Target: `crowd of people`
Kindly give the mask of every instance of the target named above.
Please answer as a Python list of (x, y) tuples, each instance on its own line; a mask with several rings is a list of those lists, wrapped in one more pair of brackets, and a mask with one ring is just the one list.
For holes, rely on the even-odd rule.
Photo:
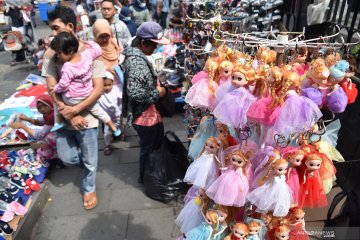
[[(110, 155), (112, 151), (111, 144), (114, 138), (124, 138), (124, 125), (132, 125), (140, 137), (139, 178), (139, 183), (143, 183), (145, 169), (151, 150), (159, 148), (164, 132), (164, 128), (161, 116), (154, 104), (167, 92), (160, 84), (148, 58), (155, 50), (159, 44), (170, 44), (169, 40), (163, 37), (163, 28), (157, 23), (152, 21), (148, 9), (139, 1), (129, 6), (119, 5), (119, 1), (103, 0), (101, 4), (102, 19), (96, 19), (91, 25), (91, 40), (82, 40), (77, 33), (78, 16), (74, 8), (60, 4), (53, 10), (48, 12), (48, 25), (51, 30), (51, 39), (48, 43), (42, 40), (38, 43), (43, 56), (38, 56), (42, 64), (41, 75), (45, 77), (49, 96), (45, 101), (39, 99), (37, 106), (39, 112), (43, 114), (45, 122), (23, 116), (19, 119), (38, 125), (43, 125), (43, 130), (35, 132), (19, 122), (13, 124), (13, 128), (21, 128), (38, 139), (55, 139), (58, 157), (66, 165), (74, 165), (83, 169), (83, 177), (82, 188), (84, 209), (92, 209), (97, 205), (96, 186), (96, 174), (98, 162), (98, 136), (99, 120), (103, 121), (105, 142), (104, 155)], [(78, 1), (85, 12), (86, 6), (83, 1)]]

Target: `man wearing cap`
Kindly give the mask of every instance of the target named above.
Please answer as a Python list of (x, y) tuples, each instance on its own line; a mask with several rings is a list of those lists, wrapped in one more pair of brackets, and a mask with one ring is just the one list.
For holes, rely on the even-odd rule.
[(116, 11), (115, 6), (113, 0), (103, 0), (101, 4), (101, 12), (103, 16), (110, 24), (113, 35), (117, 40), (118, 44), (121, 43), (125, 47), (127, 43), (131, 37), (131, 35), (126, 25), (122, 21), (118, 20), (115, 16)]
[(160, 148), (164, 132), (164, 128), (160, 114), (156, 109), (155, 104), (159, 99), (165, 95), (165, 88), (161, 87), (158, 82), (152, 64), (148, 61), (147, 56), (151, 55), (159, 44), (170, 44), (169, 40), (163, 37), (163, 32), (161, 26), (154, 22), (145, 22), (139, 26), (135, 38), (132, 42), (132, 45), (124, 50), (125, 60), (123, 64), (124, 70), (123, 111), (123, 116), (127, 118), (137, 132), (140, 138), (139, 177), (138, 182), (143, 184), (145, 168), (148, 161), (151, 150)]
[(132, 37), (134, 37), (136, 35), (137, 27), (136, 23), (131, 19), (132, 12), (128, 7), (124, 6), (121, 10), (119, 15), (119, 19), (125, 23), (128, 28), (129, 31)]

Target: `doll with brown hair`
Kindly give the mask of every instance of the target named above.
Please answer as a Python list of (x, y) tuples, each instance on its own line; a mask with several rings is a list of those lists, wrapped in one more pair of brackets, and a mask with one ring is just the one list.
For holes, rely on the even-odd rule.
[(319, 154), (315, 153), (307, 154), (302, 165), (301, 165), (299, 173), (300, 179), (300, 185), (298, 205), (300, 207), (307, 207), (311, 208), (318, 207), (323, 207), (327, 205), (327, 200), (326, 195), (324, 191), (322, 181), (320, 175), (319, 169), (320, 169), (322, 163), (322, 159)]
[(305, 222), (304, 217), (305, 213), (302, 208), (296, 207), (289, 209), (289, 218), (288, 216), (289, 221), (289, 225), (291, 230), (289, 239), (292, 240), (308, 240), (310, 239), (308, 235), (305, 230)]
[(217, 120), (216, 125), (218, 139), (222, 142), (223, 150), (224, 150), (231, 146), (237, 145), (236, 139), (232, 136), (230, 135), (230, 131), (228, 126), (225, 124), (218, 121)]
[(214, 235), (213, 239), (216, 240), (222, 240), (228, 235), (230, 231), (228, 227), (228, 223), (230, 223), (233, 219), (232, 212), (231, 214), (231, 209), (228, 207), (220, 205), (216, 205), (215, 208), (216, 212), (217, 210), (219, 221), (219, 225), (217, 233)]
[(258, 222), (254, 220), (252, 221), (251, 221), (247, 224), (249, 229), (249, 233), (246, 239), (247, 240), (260, 240), (260, 236), (259, 236), (261, 228), (261, 224)]
[(255, 189), (247, 195), (247, 199), (251, 204), (256, 206), (256, 211), (261, 213), (265, 213), (271, 211), (273, 212), (273, 216), (280, 217), (286, 216), (290, 207), (291, 201), (291, 191), (288, 185), (287, 186), (285, 175), (287, 171), (288, 165), (288, 161), (283, 158), (279, 158), (274, 161), (264, 177), (266, 180), (265, 184)]
[(180, 212), (175, 221), (176, 225), (180, 227), (180, 230), (184, 235), (192, 229), (200, 225), (204, 220), (204, 214), (202, 213), (205, 213), (208, 207), (209, 203), (209, 199), (206, 194), (204, 190), (200, 188), (197, 193), (197, 196), (186, 204)]
[(289, 240), (290, 234), (290, 229), (287, 225), (283, 224), (284, 225), (280, 225), (276, 227), (274, 232), (274, 236), (276, 240)]
[(246, 240), (246, 238), (249, 232), (249, 228), (248, 227), (245, 223), (241, 222), (237, 222), (231, 226), (232, 233), (225, 237), (224, 240)]
[(192, 107), (213, 110), (216, 104), (215, 91), (218, 86), (216, 80), (216, 76), (218, 68), (218, 59), (214, 57), (207, 59), (205, 64), (204, 71), (206, 75), (201, 76), (202, 78), (197, 80), (194, 84), (189, 90), (185, 98), (185, 102), (192, 106)]
[(207, 240), (211, 239), (211, 237), (217, 234), (219, 227), (219, 218), (218, 213), (214, 210), (207, 210), (205, 214), (205, 221), (203, 222), (198, 226), (189, 231), (186, 235), (186, 239), (193, 240)]
[(245, 205), (246, 197), (249, 191), (249, 182), (247, 174), (251, 168), (250, 164), (248, 161), (248, 156), (241, 150), (237, 149), (229, 153), (225, 157), (225, 162), (230, 162), (230, 165), (222, 169), (223, 173), (213, 182), (207, 190), (206, 193), (212, 200), (218, 204), (226, 206), (230, 206), (241, 207)]
[(289, 161), (289, 166), (288, 171), (286, 175), (286, 179), (287, 183), (292, 191), (291, 190), (292, 198), (292, 203), (293, 205), (297, 205), (298, 199), (298, 195), (300, 187), (299, 177), (298, 170), (301, 165), (302, 161), (305, 157), (305, 153), (302, 149), (290, 146), (282, 150), (283, 157)]
[(235, 66), (232, 73), (232, 84), (236, 89), (226, 94), (216, 107), (213, 112), (214, 116), (220, 121), (229, 125), (237, 129), (245, 127), (247, 122), (246, 112), (247, 112), (251, 104), (255, 101), (255, 97), (248, 91), (247, 85), (249, 81), (247, 75), (243, 74), (243, 69), (239, 66)]
[(222, 148), (220, 140), (214, 137), (209, 137), (205, 143), (199, 157), (193, 161), (188, 168), (185, 175), (184, 180), (185, 181), (198, 187), (206, 189), (215, 181), (218, 176), (219, 167), (221, 167), (221, 163), (219, 159), (219, 155)]

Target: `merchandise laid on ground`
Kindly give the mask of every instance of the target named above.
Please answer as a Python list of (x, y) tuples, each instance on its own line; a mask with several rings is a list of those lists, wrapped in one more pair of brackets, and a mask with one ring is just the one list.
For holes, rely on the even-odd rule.
[[(217, 2), (186, 2), (183, 7), (187, 12), (184, 35), (186, 52), (185, 71), (189, 87), (185, 96), (188, 133), (190, 141), (188, 156), (192, 161), (183, 180), (191, 185), (184, 199), (185, 204), (175, 221), (183, 235), (177, 239), (308, 239), (321, 236), (321, 231), (313, 237), (305, 227), (307, 214), (331, 205), (330, 193), (336, 184), (336, 168), (346, 161), (336, 148), (339, 130), (341, 126), (338, 114), (343, 113), (348, 105), (356, 101), (357, 89), (351, 78), (355, 75), (356, 60), (349, 52), (349, 47), (358, 43), (330, 43), (340, 32), (327, 36), (304, 40), (305, 33), (297, 33), (274, 31), (272, 20), (281, 20), (277, 9), (283, 1), (252, 1), (242, 1), (237, 5), (238, 1)], [(236, 9), (230, 8), (234, 2)]]
[[(41, 118), (41, 114), (37, 111), (36, 106), (37, 97), (43, 94), (47, 91), (44, 79), (31, 73), (20, 85), (15, 93), (0, 105), (1, 130), (1, 146), (8, 146), (7, 150), (0, 151), (0, 215), (2, 215), (0, 221), (0, 239), (11, 239), (22, 217), (28, 212), (31, 201), (31, 196), (34, 191), (40, 191), (40, 185), (43, 181), (47, 172), (49, 165), (46, 156), (50, 156), (54, 157), (53, 152), (48, 152), (49, 149), (44, 148), (40, 146), (35, 150), (28, 147), (18, 150), (9, 150), (10, 146), (27, 145), (35, 141), (26, 131), (18, 129), (14, 129), (9, 126), (13, 123), (20, 121), (19, 116), (24, 115), (29, 118), (36, 119)], [(24, 125), (35, 131), (41, 127), (32, 125), (23, 121)]]

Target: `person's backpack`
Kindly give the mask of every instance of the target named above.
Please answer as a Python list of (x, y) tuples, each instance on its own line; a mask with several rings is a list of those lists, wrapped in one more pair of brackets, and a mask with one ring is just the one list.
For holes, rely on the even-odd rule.
[[(337, 169), (337, 179), (336, 181), (338, 185), (343, 191), (337, 194), (330, 205), (325, 223), (323, 234), (324, 238), (351, 240), (352, 239), (360, 239), (360, 196), (359, 179), (358, 175), (360, 170), (360, 162), (355, 161), (344, 162), (335, 164)], [(334, 217), (333, 214), (335, 209), (344, 198), (345, 200), (338, 214)]]
[[(164, 134), (164, 138), (160, 149), (155, 151), (150, 154), (150, 159), (144, 175), (144, 181), (145, 193), (148, 197), (166, 203), (176, 198), (178, 195), (187, 191), (188, 185), (183, 180), (187, 169), (189, 165), (187, 158), (187, 150), (174, 132), (168, 131)], [(169, 140), (171, 136), (175, 140)]]

